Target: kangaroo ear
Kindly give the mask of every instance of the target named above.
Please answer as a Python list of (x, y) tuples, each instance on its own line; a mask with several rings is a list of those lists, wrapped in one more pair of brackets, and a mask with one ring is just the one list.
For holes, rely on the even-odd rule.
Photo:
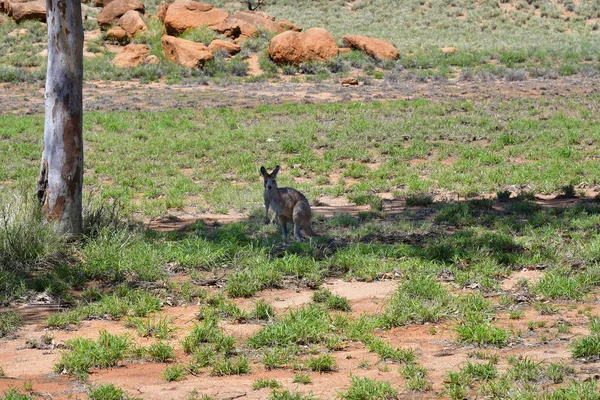
[(262, 176), (266, 176), (267, 174), (267, 172), (264, 166), (261, 166), (260, 171), (260, 172)]
[(275, 175), (279, 172), (280, 168), (280, 167), (278, 164), (273, 171), (272, 174)]

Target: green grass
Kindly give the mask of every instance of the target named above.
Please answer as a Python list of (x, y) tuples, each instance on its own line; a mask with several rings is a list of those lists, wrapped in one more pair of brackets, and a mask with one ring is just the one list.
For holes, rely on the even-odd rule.
[(88, 396), (90, 400), (124, 400), (133, 399), (133, 397), (128, 396), (125, 390), (114, 386), (113, 384), (100, 384), (90, 389)]
[(105, 368), (117, 366), (118, 362), (133, 354), (133, 345), (130, 337), (126, 335), (117, 336), (101, 330), (100, 336), (97, 341), (84, 338), (77, 338), (70, 340), (66, 343), (70, 350), (62, 352), (59, 361), (54, 365), (54, 370), (60, 372), (64, 372), (75, 375), (85, 380), (91, 368)]
[(20, 314), (16, 312), (12, 311), (5, 311), (0, 313), (0, 338), (12, 335), (15, 332), (22, 326), (22, 319)]
[(259, 348), (264, 347), (302, 345), (306, 345), (316, 343), (323, 343), (332, 332), (332, 330), (327, 312), (321, 308), (316, 306), (305, 306), (295, 311), (291, 311), (281, 320), (266, 326), (260, 331), (249, 338), (248, 343), (251, 347)]
[[(291, 0), (277, 0), (264, 4), (262, 9), (278, 18), (287, 19), (307, 29), (313, 27), (325, 27), (339, 43), (343, 36), (350, 33), (380, 38), (394, 43), (403, 55), (398, 61), (378, 61), (355, 51), (343, 54), (323, 63), (306, 63), (297, 68), (310, 78), (320, 80), (343, 74), (351, 67), (362, 69), (364, 76), (379, 79), (403, 72), (403, 76), (424, 79), (447, 76), (462, 71), (462, 76), (471, 77), (488, 74), (515, 80), (530, 76), (554, 77), (569, 76), (590, 68), (590, 62), (596, 60), (598, 41), (594, 32), (598, 23), (591, 23), (598, 13), (598, 7), (594, 3), (584, 2), (570, 7), (571, 16), (565, 16), (560, 5), (550, 2), (529, 1), (517, 3), (515, 9), (504, 9), (502, 2), (459, 0), (449, 3), (443, 0), (395, 2), (391, 0), (365, 1), (348, 7), (345, 2), (321, 0), (310, 2), (300, 9)], [(88, 43), (87, 50), (95, 52), (98, 56), (85, 60), (85, 79), (107, 79), (120, 80), (139, 79), (143, 82), (155, 81), (166, 76), (168, 82), (190, 81), (212, 75), (218, 80), (243, 75), (234, 67), (221, 61), (211, 63), (203, 70), (186, 70), (167, 61), (161, 51), (160, 38), (165, 31), (158, 19), (149, 19), (148, 31), (136, 37), (133, 42), (147, 44), (152, 54), (157, 55), (161, 62), (159, 66), (147, 65), (125, 70), (113, 67), (110, 63), (112, 57), (99, 39)], [(46, 60), (38, 54), (45, 47), (46, 33), (41, 23), (33, 21), (25, 21), (18, 27), (25, 27), (29, 33), (19, 37), (9, 37), (8, 33), (18, 28), (10, 19), (0, 27), (0, 36), (7, 38), (0, 48), (0, 80), (14, 82), (43, 80)], [(254, 52), (261, 56), (261, 66), (267, 80), (278, 70), (263, 54), (272, 33), (260, 32), (259, 37), (251, 39), (244, 44), (242, 53), (233, 60), (233, 64), (243, 63), (243, 58)], [(206, 27), (184, 32), (183, 37), (206, 44), (217, 35)], [(85, 30), (97, 29), (95, 19), (97, 11), (92, 11), (91, 18), (85, 20)], [(155, 14), (158, 1), (150, 1), (145, 5), (147, 13)], [(457, 52), (444, 55), (440, 47), (457, 47)], [(225, 8), (226, 1), (213, 0), (208, 3)], [(392, 24), (398, 29), (385, 29)], [(283, 73), (288, 73), (289, 68), (283, 67)]]
[[(594, 155), (590, 146), (573, 145), (573, 140), (584, 143), (595, 140), (598, 121), (593, 112), (594, 98), (564, 98), (512, 100), (504, 102), (496, 114), (484, 112), (489, 106), (482, 101), (435, 104), (423, 100), (382, 103), (351, 104), (263, 106), (252, 110), (193, 110), (156, 112), (151, 114), (131, 112), (85, 113), (84, 128), (86, 135), (86, 190), (100, 189), (103, 199), (119, 198), (128, 211), (140, 211), (149, 216), (165, 215), (168, 209), (188, 205), (192, 195), (198, 204), (219, 212), (232, 208), (248, 211), (260, 206), (262, 193), (256, 171), (257, 158), (269, 165), (283, 164), (282, 185), (295, 185), (312, 200), (319, 194), (335, 194), (339, 189), (337, 182), (321, 185), (293, 183), (292, 171), (284, 166), (301, 164), (300, 172), (316, 181), (328, 182), (332, 169), (349, 174), (356, 162), (377, 160), (380, 164), (376, 170), (365, 171), (360, 184), (343, 185), (343, 194), (361, 202), (372, 192), (396, 191), (399, 186), (405, 187), (400, 194), (420, 194), (434, 187), (465, 193), (494, 193), (515, 182), (530, 184), (539, 192), (557, 191), (566, 184), (564, 177), (585, 176), (587, 182), (599, 181), (599, 175), (590, 160)], [(35, 179), (42, 119), (36, 116), (1, 116), (0, 129), (6, 139), (0, 142), (0, 153), (6, 161), (0, 170), (0, 179), (12, 182), (8, 186), (16, 187)], [(449, 215), (457, 214), (452, 223), (471, 224), (480, 211), (470, 205), (447, 209)], [(428, 162), (428, 169), (406, 163), (421, 151), (435, 149), (438, 155)], [(407, 142), (416, 149), (409, 153), (395, 135), (397, 119), (402, 120), (402, 130), (412, 132)], [(299, 132), (307, 138), (306, 145), (296, 153), (286, 153), (286, 143), (296, 138)], [(509, 202), (513, 211), (536, 211), (525, 208), (529, 203)], [(518, 154), (531, 162), (517, 165), (506, 161)], [(197, 140), (196, 133), (200, 126), (211, 139)], [(367, 131), (373, 133), (372, 141), (365, 143), (359, 138)], [(216, 161), (197, 169), (198, 158)], [(512, 142), (504, 140), (506, 130), (514, 132)], [(489, 145), (469, 142), (474, 135)], [(311, 151), (327, 144), (321, 155)], [(170, 133), (175, 128), (179, 131), (176, 140)], [(237, 154), (236, 162), (230, 159), (229, 154)], [(455, 161), (448, 165), (442, 162), (450, 158)], [(574, 134), (563, 135), (565, 128)], [(462, 127), (458, 130), (452, 129), (457, 123)]]
[(363, 400), (368, 399), (379, 400), (396, 399), (398, 395), (398, 391), (392, 387), (389, 382), (379, 381), (364, 377), (351, 376), (351, 386), (345, 391), (340, 393), (340, 397), (345, 400)]

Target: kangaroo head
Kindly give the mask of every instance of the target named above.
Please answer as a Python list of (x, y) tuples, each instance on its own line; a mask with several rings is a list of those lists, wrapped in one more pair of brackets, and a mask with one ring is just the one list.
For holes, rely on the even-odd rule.
[(276, 178), (280, 168), (278, 164), (271, 173), (268, 173), (264, 166), (261, 166), (260, 170), (261, 174), (263, 177), (265, 190), (271, 191), (272, 190), (277, 190), (277, 185)]

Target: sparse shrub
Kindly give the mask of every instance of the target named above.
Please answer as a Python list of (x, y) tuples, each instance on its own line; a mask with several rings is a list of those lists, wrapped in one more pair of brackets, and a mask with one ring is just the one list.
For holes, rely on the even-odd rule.
[(12, 335), (22, 324), (22, 319), (20, 314), (16, 312), (12, 311), (5, 311), (0, 313), (0, 338)]
[(171, 382), (175, 381), (179, 381), (183, 379), (187, 373), (186, 369), (183, 365), (179, 364), (174, 364), (176, 365), (166, 367), (162, 374), (163, 378), (167, 381)]
[(227, 69), (232, 75), (242, 77), (247, 75), (248, 73), (248, 63), (236, 57), (233, 57), (227, 64)]
[(116, 387), (112, 384), (100, 384), (89, 390), (88, 396), (90, 400), (127, 400), (132, 398), (126, 394), (125, 390)]
[(280, 383), (275, 379), (258, 379), (253, 383), (252, 387), (254, 390), (258, 390), (264, 388), (269, 388), (276, 389), (282, 387), (281, 383)]
[(417, 194), (407, 195), (405, 199), (406, 205), (410, 207), (426, 207), (432, 204), (433, 203), (433, 199), (430, 195), (421, 193), (415, 193)]
[(166, 343), (160, 342), (161, 343), (156, 343), (149, 346), (146, 350), (148, 355), (151, 360), (161, 362), (165, 362), (170, 361), (175, 359), (175, 354), (174, 350), (171, 346)]
[(306, 362), (307, 367), (313, 371), (318, 372), (333, 372), (336, 368), (336, 363), (335, 359), (332, 355), (328, 354), (324, 354), (316, 357), (309, 358)]
[(389, 382), (379, 381), (364, 377), (351, 376), (351, 387), (345, 392), (340, 393), (340, 398), (347, 400), (371, 399), (378, 400), (396, 399), (398, 396), (398, 392), (393, 388)]

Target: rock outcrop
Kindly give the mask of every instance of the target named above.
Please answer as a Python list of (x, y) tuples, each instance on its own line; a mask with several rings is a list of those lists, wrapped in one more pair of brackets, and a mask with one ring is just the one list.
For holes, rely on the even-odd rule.
[(161, 38), (163, 51), (166, 57), (172, 61), (188, 68), (192, 68), (203, 67), (207, 62), (213, 58), (212, 52), (203, 44), (183, 39), (168, 35), (165, 35)]
[(121, 43), (127, 43), (129, 40), (129, 36), (127, 32), (120, 26), (116, 26), (111, 28), (107, 31), (106, 36), (105, 35), (106, 40), (109, 40)]
[(241, 51), (240, 45), (225, 40), (215, 39), (209, 44), (208, 49), (212, 52), (221, 51), (225, 51), (229, 55), (235, 55)]
[(186, 31), (203, 25), (211, 27), (223, 24), (229, 16), (228, 12), (224, 10), (215, 8), (211, 5), (191, 0), (177, 0), (169, 5), (165, 12), (164, 21), (165, 27), (168, 35), (179, 35)]
[(111, 25), (117, 23), (121, 17), (129, 11), (132, 10), (138, 11), (139, 13), (144, 14), (145, 10), (144, 4), (139, 0), (113, 0), (100, 12), (97, 18), (97, 22), (101, 29), (107, 29)]
[(4, 0), (4, 9), (7, 15), (13, 18), (15, 22), (19, 23), (25, 20), (37, 20), (45, 22), (46, 20), (46, 5), (45, 0)]
[(118, 20), (118, 25), (126, 31), (129, 37), (134, 37), (138, 33), (147, 31), (147, 26), (140, 12), (135, 10), (129, 10)]
[(286, 31), (274, 37), (271, 41), (268, 48), (268, 52), (272, 60), (278, 64), (289, 64), (298, 65), (304, 62), (311, 61), (322, 61), (327, 60), (338, 54), (338, 48), (334, 39), (325, 29), (319, 28), (312, 28), (305, 32)]
[(146, 59), (150, 56), (150, 52), (147, 45), (143, 44), (129, 44), (123, 48), (123, 51), (114, 57), (111, 63), (116, 66), (120, 68), (129, 68), (138, 66), (144, 63)]
[(399, 53), (393, 44), (380, 39), (357, 35), (347, 35), (342, 38), (343, 45), (347, 47), (363, 51), (374, 58), (383, 60), (388, 59), (394, 60), (399, 58)]

